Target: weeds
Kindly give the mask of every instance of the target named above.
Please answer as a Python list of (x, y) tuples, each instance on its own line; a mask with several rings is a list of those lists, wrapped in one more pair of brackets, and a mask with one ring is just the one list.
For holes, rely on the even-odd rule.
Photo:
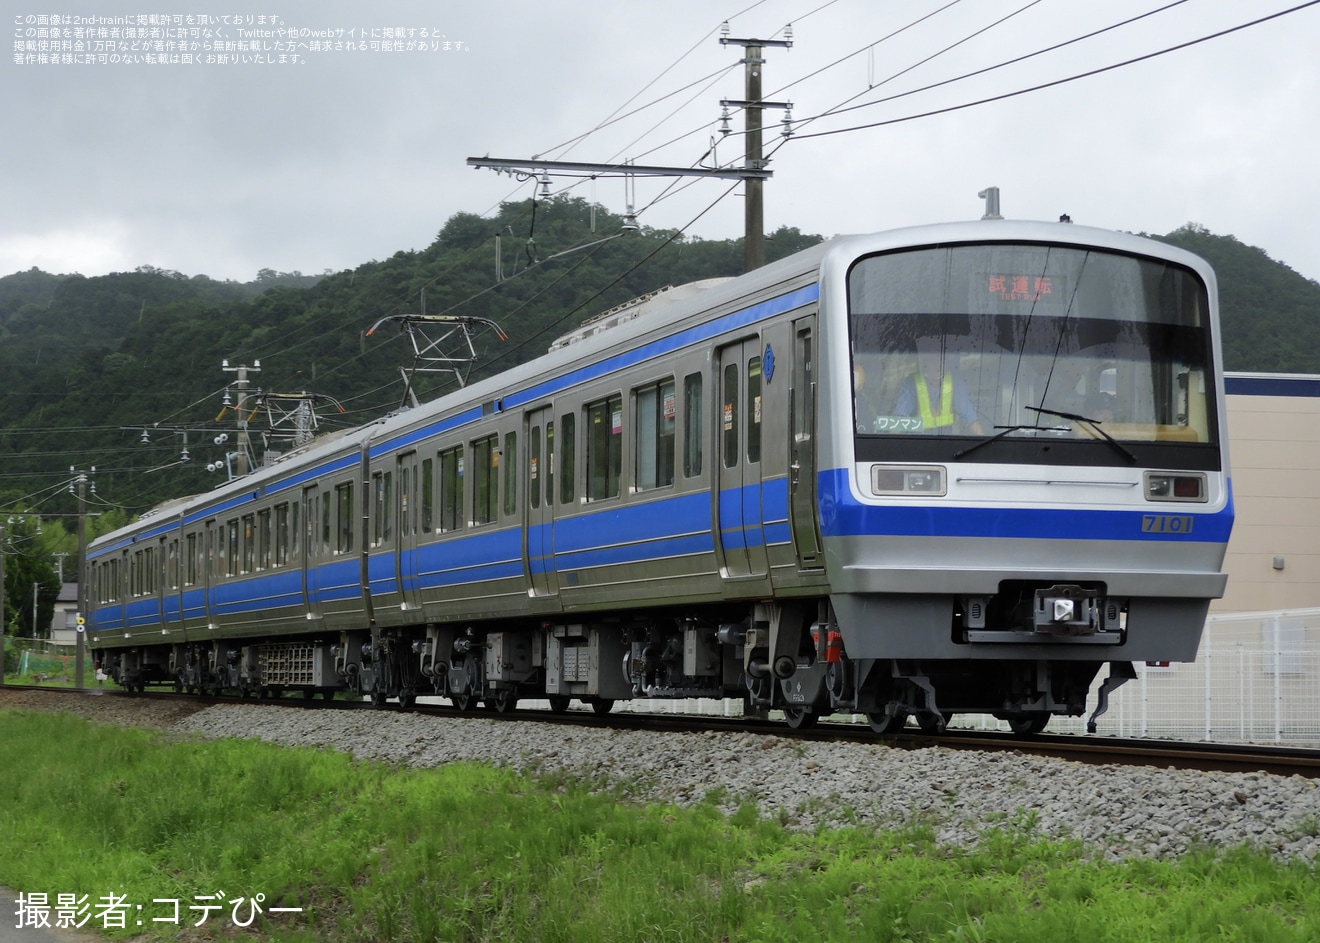
[[(0, 713), (0, 882), (26, 893), (121, 894), (134, 903), (177, 897), (187, 906), (198, 894), (266, 895), (265, 906), (301, 907), (301, 914), (261, 917), (260, 938), (275, 941), (509, 940), (566, 941), (782, 941), (855, 939), (909, 941), (1224, 940), (1299, 941), (1320, 937), (1320, 885), (1311, 866), (1282, 865), (1246, 850), (1169, 862), (1098, 863), (1077, 843), (1046, 842), (1029, 810), (1007, 817), (969, 849), (940, 847), (926, 822), (884, 832), (864, 825), (801, 832), (764, 818), (750, 801), (725, 814), (735, 797), (714, 791), (692, 807), (630, 804), (557, 775), (541, 780), (471, 763), (421, 770), (358, 762), (325, 749), (284, 749), (260, 743), (180, 741), (138, 730), (96, 727), (68, 715)], [(114, 932), (109, 935), (198, 939), (186, 921)], [(250, 935), (218, 921), (210, 936), (233, 938)]]

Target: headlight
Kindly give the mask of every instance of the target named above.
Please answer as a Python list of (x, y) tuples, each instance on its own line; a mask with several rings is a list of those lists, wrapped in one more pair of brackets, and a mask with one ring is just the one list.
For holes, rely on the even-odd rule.
[(1145, 495), (1147, 500), (1160, 501), (1206, 502), (1208, 499), (1206, 474), (1193, 473), (1146, 472), (1145, 477)]
[(871, 471), (873, 493), (879, 495), (907, 494), (940, 496), (946, 494), (945, 469), (940, 466), (911, 466), (873, 465)]

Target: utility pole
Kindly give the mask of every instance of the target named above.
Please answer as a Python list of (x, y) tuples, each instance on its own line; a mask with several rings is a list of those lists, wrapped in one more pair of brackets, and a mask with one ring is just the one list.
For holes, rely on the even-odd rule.
[(238, 418), (238, 463), (237, 477), (242, 477), (250, 473), (252, 461), (248, 427), (249, 415), (247, 411), (248, 387), (248, 372), (259, 372), (261, 368), (259, 360), (254, 360), (252, 367), (243, 364), (232, 368), (226, 358), (222, 363), (222, 369), (227, 372), (237, 373), (236, 385), (237, 389), (236, 413)]
[(70, 472), (73, 478), (70, 484), (70, 491), (76, 491), (78, 499), (78, 521), (77, 614), (75, 660), (75, 687), (79, 690), (84, 690), (84, 664), (86, 655), (85, 628), (89, 591), (87, 576), (86, 500), (88, 484), (91, 483), (91, 492), (95, 494), (95, 486), (90, 477), (96, 473), (93, 465), (88, 473), (71, 467)]
[[(730, 38), (727, 21), (721, 28), (721, 44), (743, 46), (745, 50), (745, 100), (723, 100), (722, 134), (729, 135), (728, 108), (732, 106), (745, 109), (746, 135), (743, 167), (677, 167), (633, 164), (628, 162), (602, 163), (469, 157), (468, 165), (512, 174), (521, 180), (536, 179), (540, 182), (540, 199), (549, 198), (549, 174), (592, 178), (622, 176), (631, 182), (638, 176), (688, 176), (743, 180), (745, 184), (745, 271), (751, 271), (765, 263), (764, 235), (763, 182), (773, 175), (766, 165), (762, 147), (762, 111), (767, 108), (784, 109), (783, 136), (792, 135), (791, 102), (774, 102), (761, 99), (764, 47), (790, 48), (793, 44), (791, 25), (785, 28), (783, 40), (745, 39)], [(632, 208), (630, 204), (627, 218), (632, 220)]]
[[(766, 46), (788, 48), (792, 47), (791, 28), (786, 29), (784, 40), (742, 39), (728, 37), (728, 22), (722, 26), (721, 45), (738, 45), (744, 47), (745, 83), (745, 101), (721, 100), (722, 107), (735, 106), (744, 108), (745, 126), (744, 168), (750, 173), (745, 180), (744, 268), (747, 273), (765, 264), (763, 180), (750, 172), (764, 170), (765, 164), (762, 146), (762, 111), (768, 107), (791, 109), (791, 102), (767, 102), (762, 99), (763, 50)], [(791, 131), (790, 118), (784, 120), (786, 134)]]

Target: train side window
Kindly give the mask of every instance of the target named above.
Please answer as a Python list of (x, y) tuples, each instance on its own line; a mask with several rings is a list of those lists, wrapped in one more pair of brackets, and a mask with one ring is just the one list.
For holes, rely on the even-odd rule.
[[(288, 543), (290, 559), (298, 560), (300, 552), (300, 538), (301, 532), (300, 514), (301, 502), (296, 500), (290, 503), (289, 512), (289, 539)], [(287, 557), (285, 562), (289, 562)]]
[(439, 531), (444, 532), (460, 529), (462, 525), (464, 500), (464, 457), (462, 445), (439, 453), (440, 470), (440, 512)]
[(350, 481), (336, 486), (337, 527), (336, 532), (336, 553), (351, 553), (354, 548), (354, 520), (353, 483)]
[(531, 426), (529, 438), (529, 461), (528, 484), (529, 508), (533, 510), (540, 508), (541, 500), (541, 426)]
[(170, 540), (167, 547), (166, 574), (166, 587), (176, 590), (180, 585), (179, 540), (175, 538)]
[(473, 488), (474, 500), (472, 520), (475, 526), (494, 522), (497, 516), (498, 502), (498, 484), (497, 473), (499, 458), (496, 435), (472, 442), (473, 466)]
[(518, 507), (518, 495), (517, 474), (518, 466), (517, 433), (512, 431), (505, 434), (503, 452), (500, 458), (504, 471), (503, 482), (504, 494), (503, 509), (505, 516), (511, 516), (517, 513)]
[(703, 463), (703, 401), (702, 376), (699, 372), (684, 377), (684, 408), (685, 412), (684, 433), (684, 475), (689, 478), (701, 474)]
[(239, 560), (239, 519), (230, 519), (226, 525), (226, 536), (225, 545), (222, 549), (222, 554), (224, 566), (224, 575), (231, 577), (237, 575)]
[(575, 428), (576, 416), (572, 413), (566, 413), (561, 418), (561, 436), (560, 451), (562, 455), (560, 473), (560, 504), (570, 505), (576, 501), (575, 448)]
[(762, 400), (762, 358), (758, 355), (748, 360), (747, 369), (746, 449), (748, 463), (758, 463), (761, 459)]
[(186, 534), (185, 540), (184, 575), (184, 586), (196, 585), (198, 572), (197, 565), (197, 534)]
[(421, 470), (421, 486), (420, 490), (421, 506), (421, 533), (431, 533), (434, 526), (434, 459), (428, 458), (423, 460)]
[(731, 363), (725, 366), (723, 382), (724, 390), (724, 399), (721, 418), (723, 445), (723, 462), (725, 468), (735, 468), (739, 463), (738, 431), (738, 414), (739, 410), (738, 395), (738, 365)]
[(373, 504), (372, 508), (373, 526), (371, 546), (380, 546), (390, 542), (392, 537), (393, 497), (393, 472), (374, 472), (372, 479), (372, 490)]
[(329, 557), (332, 545), (332, 503), (329, 491), (322, 493), (320, 500), (322, 527), (322, 550), (323, 556)]
[(416, 491), (417, 477), (417, 469), (414, 463), (414, 456), (409, 456), (405, 459), (400, 459), (398, 472), (399, 476), (399, 531), (401, 539), (411, 537), (414, 531), (415, 509), (415, 502), (414, 495)]
[(242, 573), (253, 572), (254, 568), (256, 542), (255, 515), (249, 514), (242, 518)]
[(290, 533), (289, 504), (283, 503), (274, 507), (274, 558), (273, 562), (275, 566), (283, 566), (288, 562), (289, 554)]
[(668, 380), (636, 391), (635, 397), (636, 419), (636, 484), (638, 491), (673, 485), (674, 465), (674, 443), (676, 423), (676, 402), (674, 381)]
[(616, 395), (587, 406), (588, 436), (587, 440), (588, 500), (593, 501), (616, 497), (620, 494), (621, 477), (623, 425), (621, 396)]
[(272, 556), (272, 527), (271, 510), (263, 509), (257, 514), (257, 550), (256, 569), (265, 570), (271, 568)]
[(546, 422), (545, 443), (545, 462), (544, 466), (545, 482), (545, 499), (547, 506), (554, 505), (554, 482), (555, 478), (554, 469), (555, 451), (554, 444), (554, 422), (552, 420)]

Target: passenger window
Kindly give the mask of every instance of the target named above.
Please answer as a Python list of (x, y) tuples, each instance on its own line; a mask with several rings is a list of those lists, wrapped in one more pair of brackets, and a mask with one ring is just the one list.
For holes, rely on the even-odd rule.
[(289, 506), (286, 502), (275, 507), (274, 512), (274, 565), (278, 567), (287, 564), (289, 557), (290, 531)]
[(569, 505), (576, 501), (575, 452), (575, 426), (576, 416), (572, 413), (566, 413), (561, 418), (561, 437), (560, 450), (561, 454), (560, 487), (560, 504)]
[(434, 461), (429, 458), (422, 461), (421, 506), (421, 529), (423, 533), (431, 533), (434, 525), (433, 519), (434, 515)]
[(587, 445), (588, 488), (587, 499), (593, 501), (616, 497), (620, 494), (622, 449), (622, 397), (616, 395), (587, 407), (588, 438)]
[(372, 546), (380, 546), (391, 541), (392, 537), (393, 499), (393, 472), (375, 472), (372, 479), (372, 492), (373, 500), (372, 513), (373, 521)]
[(258, 541), (257, 568), (262, 570), (270, 568), (272, 551), (271, 513), (270, 509), (264, 509), (258, 513), (258, 520), (257, 537)]
[(675, 384), (670, 380), (636, 391), (636, 486), (639, 491), (672, 485), (674, 469), (674, 442), (676, 422)]
[(503, 454), (498, 459), (503, 463), (504, 477), (503, 485), (504, 491), (503, 511), (506, 516), (513, 516), (518, 510), (518, 494), (517, 473), (519, 462), (517, 448), (517, 432), (510, 432), (505, 434)]
[(761, 461), (762, 398), (762, 370), (761, 357), (757, 356), (748, 361), (747, 370), (747, 391), (748, 407), (746, 411), (746, 443), (747, 459), (749, 463), (756, 463)]
[(735, 468), (739, 463), (738, 432), (738, 369), (736, 364), (727, 364), (723, 374), (724, 399), (722, 410), (723, 462), (726, 468)]
[(353, 487), (352, 481), (336, 486), (337, 527), (336, 536), (336, 553), (348, 553), (354, 550), (354, 520)]
[(464, 460), (463, 449), (460, 445), (439, 454), (440, 470), (440, 510), (439, 531), (446, 532), (461, 528), (463, 519), (464, 481)]
[(685, 377), (684, 386), (685, 433), (684, 444), (684, 469), (686, 478), (701, 474), (703, 461), (703, 413), (702, 376), (698, 372)]
[(533, 510), (539, 509), (541, 502), (540, 480), (541, 458), (541, 426), (534, 426), (530, 428), (529, 451), (529, 472), (528, 476), (529, 496), (529, 508)]
[(254, 515), (249, 514), (244, 516), (242, 520), (242, 568), (241, 572), (246, 573), (252, 572), (255, 568), (256, 535)]
[(498, 484), (497, 474), (498, 460), (497, 437), (490, 437), (472, 442), (474, 483), (474, 496), (473, 523), (478, 525), (494, 522), (497, 516)]

